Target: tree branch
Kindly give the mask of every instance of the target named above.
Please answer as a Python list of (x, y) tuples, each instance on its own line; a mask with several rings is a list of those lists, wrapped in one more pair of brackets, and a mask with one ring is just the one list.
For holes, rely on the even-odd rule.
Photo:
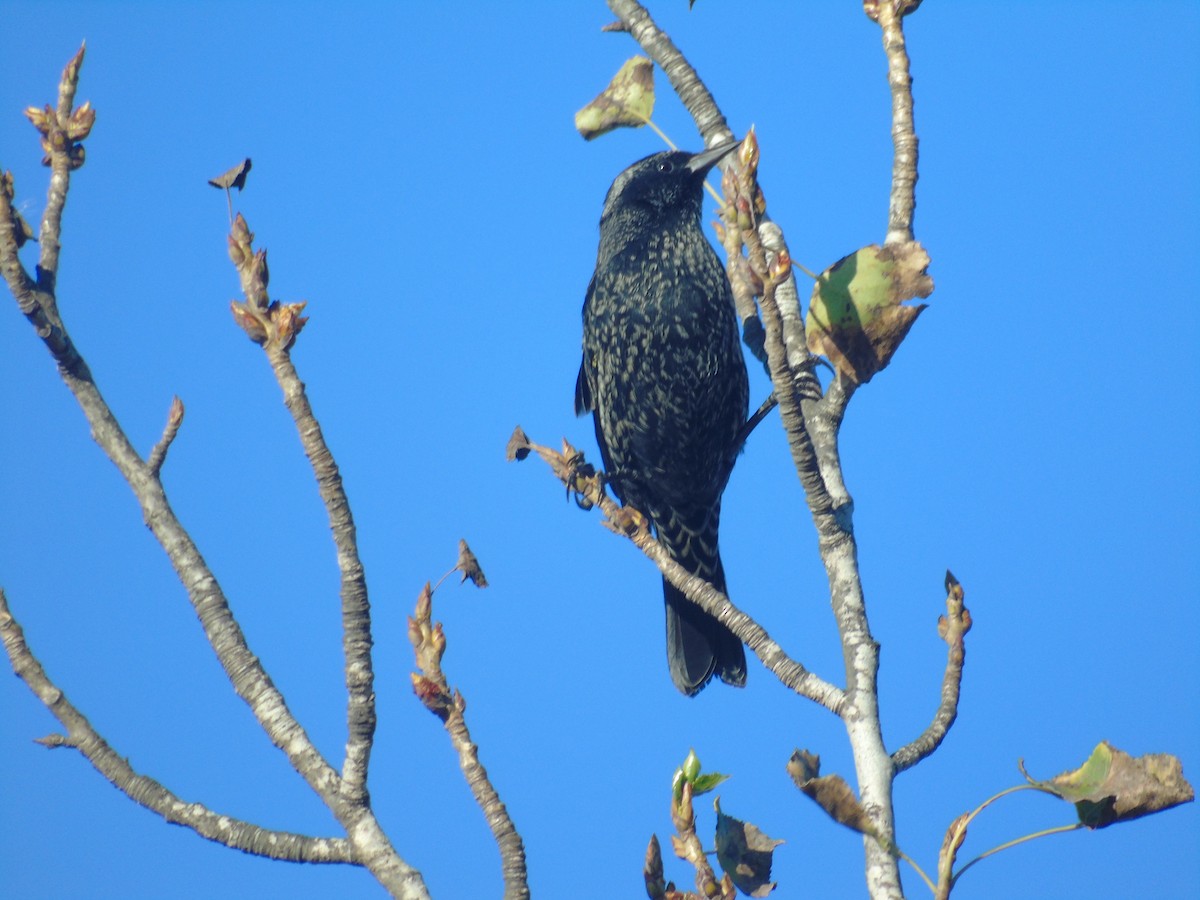
[(262, 344), (297, 430), (302, 447), (313, 470), (333, 536), (341, 579), (340, 593), (342, 610), (344, 665), (347, 693), (347, 719), (348, 737), (342, 775), (342, 794), (352, 800), (366, 802), (369, 761), (377, 719), (375, 704), (370, 609), (364, 569), (358, 551), (355, 525), (339, 470), (310, 405), (305, 388), (290, 357), (290, 348), (307, 320), (299, 316), (304, 304), (285, 305), (270, 301), (267, 291), (269, 280), (266, 250), (253, 250), (253, 236), (241, 212), (231, 227), (229, 239), (230, 255), (239, 276), (246, 302), (234, 305), (235, 319), (254, 341)]
[(82, 145), (75, 144), (68, 133), (80, 71), (86, 48), (84, 43), (64, 69), (60, 81), (56, 108), (46, 107), (41, 121), (30, 114), (36, 110), (28, 110), (27, 114), (43, 134), (42, 146), (46, 153), (43, 163), (51, 167), (51, 177), (48, 190), (47, 203), (42, 219), (39, 238), (40, 254), (38, 269), (38, 286), (43, 290), (48, 301), (46, 308), (52, 319), (57, 318), (55, 299), (56, 280), (60, 254), (61, 222), (70, 182), (70, 173), (84, 163)]
[[(422, 900), (429, 898), (421, 874), (400, 858), (381, 829), (361, 788), (343, 792), (343, 781), (314, 746), (255, 655), (251, 653), (221, 589), (191, 537), (172, 511), (157, 472), (138, 455), (99, 391), (59, 316), (53, 289), (58, 256), (57, 233), (67, 185), (66, 174), (83, 164), (82, 140), (90, 130), (94, 114), (87, 105), (70, 112), (82, 54), (77, 54), (65, 71), (57, 110), (26, 111), (41, 133), (52, 171), (48, 218), (43, 219), (43, 233), (55, 239), (51, 255), (44, 245), (38, 283), (34, 285), (17, 257), (16, 220), (12, 213), (12, 179), (6, 175), (0, 188), (0, 268), (22, 310), (59, 364), (60, 374), (81, 407), (94, 439), (131, 487), (146, 521), (184, 586), (207, 638), (238, 695), (247, 703), (262, 728), (347, 831), (355, 856), (393, 896)], [(238, 321), (249, 330), (256, 314), (267, 322), (278, 347), (286, 351), (305, 321), (298, 315), (304, 304), (270, 307), (265, 301), (265, 253), (259, 261), (262, 278), (248, 311), (233, 305)], [(240, 249), (231, 241), (231, 257)]]
[(523, 842), (478, 756), (478, 749), (471, 739), (465, 720), (466, 701), (460, 691), (451, 691), (440, 662), (446, 647), (446, 639), (441, 623), (432, 622), (432, 589), (427, 582), (418, 598), (414, 614), (408, 621), (408, 635), (413, 646), (416, 664), (422, 674), (412, 674), (414, 691), (423, 704), (441, 720), (459, 758), (459, 763), (477, 804), (483, 813), (499, 849), (505, 887), (504, 900), (528, 900), (529, 894)]
[[(880, 845), (895, 841), (892, 790), (894, 768), (883, 742), (878, 706), (878, 647), (869, 630), (851, 520), (852, 508), (841, 477), (836, 441), (848, 392), (841, 393), (833, 411), (809, 431), (805, 406), (796, 386), (806, 373), (792, 364), (804, 358), (807, 348), (798, 307), (787, 312), (787, 326), (774, 288), (791, 277), (791, 263), (781, 233), (770, 235), (777, 251), (768, 259), (759, 230), (765, 219), (765, 201), (757, 187), (743, 184), (741, 200), (724, 212), (727, 228), (738, 228), (747, 247), (750, 267), (764, 284), (760, 302), (768, 365), (793, 460), (817, 531), (819, 550), (825, 567), (846, 666), (846, 704), (839, 705), (853, 751), (861, 801), (882, 841), (865, 840), (867, 888), (873, 898), (899, 898), (902, 894), (896, 861)], [(713, 131), (727, 126), (708, 90), (698, 90), (699, 78), (635, 0), (609, 0), (609, 5), (646, 52), (663, 68), (708, 142)], [(742, 168), (754, 176), (758, 158), (755, 151), (750, 160), (740, 153)], [(836, 507), (827, 483), (839, 485), (839, 502)], [(822, 439), (825, 447), (819, 454), (814, 446), (814, 435)], [(818, 409), (827, 403), (809, 401)]]
[(915, 10), (921, 0), (867, 0), (866, 7), (868, 15), (879, 23), (888, 65), (888, 79), (892, 100), (892, 134), (894, 149), (893, 171), (885, 245), (913, 241), (913, 219), (915, 208), (915, 189), (918, 176), (918, 139), (914, 131), (912, 83), (902, 21), (903, 16)]
[(754, 619), (742, 611), (707, 581), (690, 573), (674, 560), (650, 532), (644, 516), (633, 508), (620, 506), (605, 492), (601, 476), (594, 474), (581, 453), (565, 442), (562, 452), (531, 442), (519, 426), (509, 443), (508, 459), (523, 459), (531, 452), (537, 452), (584, 508), (599, 507), (605, 517), (604, 524), (611, 530), (627, 537), (656, 565), (664, 577), (694, 602), (733, 632), (785, 686), (840, 716), (844, 713), (846, 697), (841, 689), (817, 676), (787, 654)]
[(147, 466), (150, 472), (155, 478), (159, 478), (161, 470), (170, 446), (176, 437), (183, 420), (184, 407), (177, 395), (173, 400), (170, 408), (167, 422), (162, 436), (153, 448), (147, 460)]
[(732, 141), (735, 137), (714, 99), (693, 68), (675, 46), (667, 35), (659, 29), (645, 9), (635, 0), (607, 0), (609, 8), (620, 20), (624, 27), (667, 76), (673, 88), (693, 118), (707, 146), (711, 147)]
[(310, 406), (305, 389), (286, 350), (268, 351), (268, 356), (317, 481), (321, 498), (326, 508), (337, 552), (337, 560), (341, 576), (341, 597), (346, 686), (348, 698), (347, 720), (348, 738), (342, 774), (343, 789), (366, 799), (369, 761), (377, 719), (375, 705), (370, 608), (364, 571), (358, 552), (355, 526), (338, 468)]
[(135, 772), (126, 759), (116, 752), (51, 680), (26, 644), (21, 626), (12, 614), (4, 591), (0, 588), (0, 635), (13, 670), (67, 730), (67, 735), (52, 735), (37, 742), (49, 747), (70, 747), (79, 751), (105, 779), (135, 802), (159, 815), (168, 822), (190, 828), (202, 837), (237, 850), (284, 861), (320, 863), (353, 863), (353, 850), (348, 840), (340, 838), (315, 838), (297, 834), (268, 830), (236, 818), (212, 812), (202, 804), (185, 802), (155, 780)]
[(965, 654), (964, 637), (972, 625), (970, 613), (964, 606), (964, 591), (951, 572), (946, 572), (947, 614), (938, 618), (938, 632), (949, 646), (947, 663), (941, 693), (941, 701), (932, 722), (918, 738), (891, 755), (897, 772), (904, 771), (932, 754), (942, 742), (957, 716)]

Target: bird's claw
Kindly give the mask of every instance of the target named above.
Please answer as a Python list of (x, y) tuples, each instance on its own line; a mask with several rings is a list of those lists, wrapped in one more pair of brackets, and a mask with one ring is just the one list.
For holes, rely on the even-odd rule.
[(588, 496), (590, 487), (589, 482), (600, 480), (601, 490), (603, 484), (602, 473), (598, 473), (593, 466), (585, 461), (582, 453), (577, 452), (566, 459), (567, 473), (564, 481), (568, 498), (572, 499), (581, 510), (590, 510), (594, 505), (594, 501)]

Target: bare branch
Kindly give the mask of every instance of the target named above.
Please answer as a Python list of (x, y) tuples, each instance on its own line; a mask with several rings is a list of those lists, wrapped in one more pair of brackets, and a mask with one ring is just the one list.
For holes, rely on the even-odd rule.
[(664, 32), (659, 29), (645, 9), (635, 0), (607, 0), (609, 8), (620, 20), (624, 27), (666, 74), (673, 88), (695, 121), (706, 145), (711, 147), (732, 141), (734, 136), (711, 94), (696, 72)]
[(90, 375), (62, 326), (57, 314), (53, 296), (33, 281), (19, 260), (18, 249), (23, 244), (18, 216), (12, 205), (14, 198), (14, 183), (11, 173), (5, 172), (0, 178), (0, 270), (20, 309), (45, 344), (63, 373), (72, 373), (79, 378), (90, 379)]
[(627, 537), (655, 563), (664, 577), (694, 602), (732, 631), (784, 685), (838, 715), (843, 715), (846, 697), (842, 690), (818, 677), (788, 655), (755, 620), (739, 609), (708, 582), (690, 573), (675, 561), (649, 531), (644, 515), (632, 508), (619, 506), (604, 490), (601, 476), (595, 474), (580, 452), (565, 442), (562, 452), (531, 442), (519, 426), (509, 443), (508, 452), (509, 459), (523, 459), (530, 452), (536, 452), (576, 498), (576, 503), (585, 508), (598, 507), (605, 516), (604, 526)]
[(399, 857), (371, 811), (367, 780), (376, 722), (370, 610), (363, 566), (358, 554), (356, 530), (340, 474), (307, 398), (305, 387), (290, 359), (290, 349), (308, 320), (300, 315), (306, 303), (286, 304), (270, 300), (267, 290), (269, 275), (266, 250), (253, 251), (253, 237), (241, 212), (236, 216), (229, 239), (230, 257), (238, 271), (246, 301), (231, 304), (236, 322), (265, 350), (315, 476), (333, 534), (340, 573), (348, 736), (341, 778), (336, 778), (337, 794), (320, 794), (350, 835), (363, 862), (381, 884), (399, 896), (421, 898), (428, 896), (421, 875)]
[(375, 704), (370, 610), (364, 569), (358, 551), (355, 524), (339, 470), (306, 395), (306, 390), (290, 358), (290, 348), (307, 320), (297, 315), (303, 304), (286, 305), (270, 301), (267, 291), (269, 280), (266, 250), (253, 251), (253, 237), (243, 216), (239, 213), (229, 236), (230, 256), (237, 270), (247, 302), (234, 305), (235, 318), (255, 341), (263, 345), (317, 482), (333, 536), (341, 579), (341, 595), (347, 705), (348, 738), (342, 772), (342, 795), (352, 802), (365, 801), (370, 756), (377, 719)]
[(478, 748), (472, 741), (465, 720), (466, 700), (458, 690), (451, 691), (440, 663), (447, 644), (441, 623), (432, 622), (432, 589), (427, 582), (418, 598), (414, 614), (408, 621), (408, 635), (414, 649), (416, 664), (422, 674), (412, 674), (414, 690), (421, 702), (442, 721), (459, 759), (459, 763), (477, 804), (483, 813), (500, 851), (505, 890), (505, 900), (528, 900), (529, 894), (523, 842), (478, 756)]
[(48, 747), (70, 747), (79, 751), (105, 779), (135, 802), (156, 813), (168, 822), (190, 828), (201, 836), (234, 849), (283, 861), (322, 863), (354, 863), (352, 846), (343, 838), (315, 838), (297, 834), (267, 830), (236, 818), (212, 812), (201, 804), (183, 801), (154, 779), (136, 773), (125, 758), (116, 752), (50, 679), (25, 642), (23, 630), (11, 613), (4, 590), (0, 588), (0, 635), (13, 670), (67, 730), (67, 734), (38, 739), (38, 743)]
[(964, 606), (964, 591), (951, 572), (946, 572), (947, 614), (938, 619), (938, 632), (949, 646), (947, 663), (941, 693), (941, 701), (933, 720), (920, 737), (893, 753), (892, 760), (898, 772), (905, 770), (932, 754), (942, 742), (957, 716), (965, 654), (964, 637), (972, 625), (970, 613)]
[(64, 68), (59, 84), (56, 107), (47, 106), (42, 110), (31, 108), (25, 112), (42, 135), (42, 147), (46, 154), (42, 162), (51, 168), (47, 199), (39, 234), (40, 255), (37, 281), (49, 302), (45, 309), (53, 320), (57, 318), (54, 297), (60, 250), (61, 222), (72, 171), (84, 163), (84, 150), (79, 141), (86, 137), (95, 116), (87, 103), (77, 111), (73, 109), (79, 74), (85, 51), (85, 44), (80, 49)]
[(184, 412), (184, 407), (178, 396), (174, 396), (162, 437), (152, 450), (147, 460), (147, 466), (149, 471), (154, 478), (158, 479), (169, 448), (177, 435), (183, 420)]
[(720, 900), (735, 900), (737, 893), (727, 872), (718, 880), (695, 829), (695, 817), (693, 803), (693, 785), (685, 780), (678, 800), (672, 794), (671, 805), (671, 818), (678, 834), (670, 836), (675, 855), (691, 863), (696, 871), (697, 894), (684, 894), (684, 897), (713, 898)]
[[(884, 49), (888, 64), (888, 80), (892, 97), (892, 135), (894, 147), (893, 171), (885, 245), (913, 241), (913, 218), (916, 204), (915, 189), (918, 176), (918, 139), (914, 131), (912, 84), (902, 22), (903, 16), (915, 9), (918, 4), (901, 0), (872, 0), (867, 9), (868, 15), (880, 23)], [(898, 11), (897, 2), (904, 8)]]
[[(238, 695), (247, 703), (263, 729), (346, 830), (357, 863), (366, 867), (393, 896), (422, 900), (429, 896), (420, 873), (399, 857), (371, 811), (362, 782), (344, 792), (342, 779), (322, 756), (293, 715), (258, 659), (250, 650), (219, 585), (191, 537), (172, 511), (157, 474), (137, 453), (99, 391), (58, 314), (53, 288), (58, 256), (57, 234), (70, 170), (83, 163), (81, 141), (95, 116), (87, 105), (72, 113), (65, 127), (56, 111), (26, 110), (41, 133), (52, 171), (50, 198), (43, 234), (53, 239), (49, 268), (42, 266), (35, 286), (17, 259), (16, 221), (11, 214), (12, 180), (6, 176), (0, 186), (0, 268), (22, 310), (57, 361), (63, 379), (81, 407), (94, 438), (130, 486), (142, 510), (145, 522), (162, 546), (185, 589), (208, 640)], [(302, 304), (266, 304), (266, 254), (254, 254), (248, 304), (233, 304), (239, 323), (273, 353), (285, 353), (305, 323)], [(59, 107), (70, 110), (81, 56), (77, 56), (64, 75)], [(231, 240), (230, 253), (241, 270), (238, 256), (251, 237), (240, 214), (233, 228), (247, 231), (243, 240)], [(350, 769), (365, 769), (365, 756), (359, 754)], [(348, 680), (362, 678), (361, 670), (348, 675)]]
[(336, 548), (341, 580), (341, 597), (346, 686), (348, 698), (347, 720), (348, 738), (342, 775), (344, 792), (349, 791), (348, 797), (366, 797), (369, 760), (376, 723), (370, 608), (364, 570), (358, 551), (355, 525), (337, 465), (325, 442), (322, 432), (309, 404), (305, 390), (286, 350), (268, 348), (268, 356), (317, 481), (320, 495), (327, 512)]

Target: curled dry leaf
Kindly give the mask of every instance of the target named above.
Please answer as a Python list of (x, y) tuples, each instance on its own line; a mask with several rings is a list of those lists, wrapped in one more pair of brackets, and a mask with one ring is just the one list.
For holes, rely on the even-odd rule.
[(1029, 782), (1040, 789), (1074, 803), (1081, 823), (1090, 828), (1095, 829), (1162, 811), (1194, 799), (1194, 790), (1182, 775), (1182, 764), (1178, 758), (1169, 754), (1149, 754), (1135, 758), (1105, 741), (1096, 746), (1087, 761), (1076, 770), (1065, 772), (1048, 781), (1037, 781), (1030, 777), (1022, 764), (1020, 769)]
[(519, 461), (524, 460), (528, 456), (532, 449), (531, 443), (527, 435), (519, 425), (517, 425), (506, 446), (506, 461)]
[(952, 822), (946, 832), (939, 852), (938, 867), (939, 884), (948, 883), (952, 880), (953, 868), (959, 851), (965, 839), (967, 832), (967, 825), (971, 818), (971, 813), (963, 813)]
[(575, 127), (586, 140), (591, 140), (619, 127), (641, 127), (651, 118), (654, 105), (653, 64), (648, 58), (637, 56), (627, 61), (600, 94), (575, 114)]
[(813, 353), (827, 357), (840, 374), (858, 384), (864, 384), (884, 368), (925, 306), (903, 306), (905, 300), (928, 297), (933, 289), (933, 281), (926, 273), (930, 258), (918, 242), (904, 244), (866, 247), (844, 258), (821, 274), (814, 287), (806, 319), (806, 331), (809, 348)]
[(252, 166), (251, 158), (247, 157), (240, 163), (232, 167), (220, 175), (208, 181), (209, 184), (216, 188), (228, 190), (235, 187), (240, 191), (244, 188), (247, 176)]
[(480, 566), (478, 561), (465, 540), (460, 539), (458, 557), (455, 568), (462, 573), (461, 581), (464, 582), (469, 579), (476, 587), (483, 588), (488, 587), (488, 582)]
[(787, 770), (800, 790), (814, 800), (836, 821), (858, 832), (877, 837), (876, 831), (849, 784), (838, 775), (819, 776), (820, 759), (817, 755), (797, 750), (793, 754), (787, 766)]
[(754, 825), (724, 814), (721, 810), (718, 797), (714, 802), (717, 818), (715, 845), (718, 859), (726, 875), (740, 891), (752, 897), (765, 897), (775, 889), (776, 884), (770, 880), (774, 849), (785, 841), (770, 838)]

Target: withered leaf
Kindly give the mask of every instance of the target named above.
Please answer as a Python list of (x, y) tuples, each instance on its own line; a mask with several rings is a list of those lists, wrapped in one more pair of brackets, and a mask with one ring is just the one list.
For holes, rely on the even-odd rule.
[(636, 56), (627, 61), (600, 94), (575, 114), (575, 127), (586, 140), (591, 140), (619, 127), (641, 127), (651, 118), (654, 105), (653, 64), (647, 57)]
[(532, 449), (529, 439), (523, 429), (518, 425), (511, 436), (506, 447), (506, 457), (507, 461), (519, 461), (523, 460), (528, 456)]
[(827, 357), (840, 374), (858, 384), (864, 384), (886, 366), (925, 305), (905, 306), (902, 302), (916, 297), (925, 298), (933, 291), (933, 281), (925, 272), (930, 259), (918, 242), (901, 245), (870, 245), (844, 258), (822, 273), (814, 286), (806, 318), (806, 331), (809, 348), (813, 353)]
[(819, 776), (820, 758), (806, 751), (795, 750), (786, 768), (799, 789), (820, 805), (835, 821), (861, 833), (876, 836), (876, 831), (849, 784), (840, 775)]
[(971, 817), (971, 813), (963, 813), (952, 822), (946, 832), (939, 853), (938, 864), (939, 884), (943, 879), (950, 880), (958, 852), (964, 842), (967, 832), (967, 823)]
[(217, 177), (208, 181), (210, 185), (220, 189), (227, 189), (236, 188), (240, 191), (244, 188), (247, 175), (252, 165), (251, 159), (247, 157), (241, 162)]
[(1021, 770), (1029, 782), (1040, 789), (1074, 803), (1081, 823), (1093, 830), (1154, 813), (1194, 800), (1194, 790), (1182, 775), (1182, 764), (1178, 758), (1169, 754), (1149, 754), (1135, 758), (1106, 742), (1101, 742), (1079, 769), (1062, 773), (1048, 781), (1037, 781), (1029, 776), (1022, 763)]
[(455, 568), (462, 573), (461, 581), (471, 580), (474, 585), (480, 588), (488, 587), (488, 582), (480, 566), (478, 561), (465, 540), (460, 539), (458, 557)]
[(785, 841), (770, 838), (754, 825), (724, 814), (721, 810), (718, 797), (713, 803), (717, 814), (716, 837), (715, 841), (717, 857), (725, 873), (739, 890), (751, 897), (766, 897), (777, 885), (770, 881), (771, 869), (774, 849)]

